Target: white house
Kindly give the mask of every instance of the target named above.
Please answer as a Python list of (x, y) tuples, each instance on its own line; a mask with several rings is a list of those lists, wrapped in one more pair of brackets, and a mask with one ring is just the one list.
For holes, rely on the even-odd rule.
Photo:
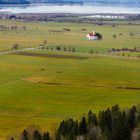
[(94, 31), (93, 32), (86, 35), (86, 39), (89, 40), (98, 40), (98, 37)]

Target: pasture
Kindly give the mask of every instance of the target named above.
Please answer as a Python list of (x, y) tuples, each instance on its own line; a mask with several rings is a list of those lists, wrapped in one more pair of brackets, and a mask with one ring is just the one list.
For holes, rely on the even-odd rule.
[[(34, 50), (27, 55), (27, 51), (19, 55), (19, 54), (0, 55), (0, 131), (0, 139), (6, 138), (9, 135), (18, 133), (19, 132), (30, 125), (35, 124), (39, 125), (43, 129), (48, 129), (52, 132), (60, 120), (70, 117), (77, 118), (90, 109), (97, 112), (118, 103), (123, 109), (134, 105), (139, 105), (140, 101), (140, 59), (132, 59), (114, 58), (95, 56), (91, 54), (79, 53), (70, 53), (50, 51)], [(130, 47), (139, 46), (140, 44), (139, 40), (140, 36), (130, 37), (129, 32), (139, 32), (139, 26), (123, 25), (119, 25), (114, 28), (110, 26), (94, 26), (89, 24), (55, 23), (24, 23), (13, 21), (8, 21), (2, 20), (0, 24), (4, 24), (8, 26), (15, 25), (20, 26), (27, 25), (27, 31), (6, 31), (6, 35), (1, 29), (0, 34), (0, 45), (1, 49), (10, 48), (14, 43), (18, 43), (25, 47), (35, 47), (47, 40), (49, 46), (54, 45), (73, 46), (82, 51), (91, 49), (99, 51), (103, 53), (107, 52), (109, 48), (115, 47), (120, 48), (124, 46)], [(101, 41), (86, 41), (84, 37), (86, 33), (91, 31), (95, 30), (102, 33), (105, 38)], [(70, 28), (71, 32), (57, 33), (49, 33), (48, 30), (61, 30), (65, 27)], [(119, 34), (120, 32), (124, 34), (121, 38), (119, 35), (116, 39), (111, 38), (113, 33)], [(88, 31), (81, 31), (82, 28), (86, 28)], [(46, 55), (38, 55), (40, 54), (48, 54)]]
[[(19, 30), (0, 30), (0, 47), (1, 49), (10, 48), (16, 43), (23, 47), (35, 47), (43, 43), (45, 39), (47, 41), (47, 45), (54, 46), (56, 45), (65, 46), (75, 47), (78, 51), (89, 51), (91, 48), (93, 51), (97, 51), (103, 53), (107, 53), (109, 49), (114, 48), (121, 48), (125, 47), (130, 48), (139, 47), (140, 31), (139, 25), (116, 25), (116, 27), (112, 27), (112, 25), (98, 26), (97, 26), (90, 24), (67, 23), (21, 23), (23, 22), (0, 20), (0, 25), (4, 25), (10, 28), (12, 26), (17, 26)], [(85, 38), (86, 34), (93, 31), (100, 32), (103, 36), (103, 40), (101, 41), (87, 41)], [(63, 31), (63, 28), (67, 28), (71, 30), (72, 31), (66, 32), (49, 32), (50, 30), (57, 31)], [(26, 26), (27, 30), (22, 30), (22, 26)], [(134, 32), (135, 36), (130, 36), (129, 34)], [(113, 37), (114, 33), (116, 36), (115, 40)]]

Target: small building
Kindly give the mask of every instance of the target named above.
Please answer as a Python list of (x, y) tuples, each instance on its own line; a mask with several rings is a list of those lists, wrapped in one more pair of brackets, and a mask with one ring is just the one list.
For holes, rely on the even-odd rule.
[(86, 39), (89, 40), (99, 40), (99, 38), (97, 34), (93, 31), (93, 32), (86, 35)]

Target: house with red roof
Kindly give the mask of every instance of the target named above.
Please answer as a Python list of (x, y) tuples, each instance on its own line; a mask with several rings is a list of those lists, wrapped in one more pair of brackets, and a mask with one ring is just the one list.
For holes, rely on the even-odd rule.
[(98, 40), (99, 39), (95, 32), (93, 30), (93, 32), (86, 35), (86, 39), (89, 40)]

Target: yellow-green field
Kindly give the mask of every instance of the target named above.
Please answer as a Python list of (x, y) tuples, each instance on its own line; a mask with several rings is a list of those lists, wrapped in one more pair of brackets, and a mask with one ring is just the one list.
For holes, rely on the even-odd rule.
[[(140, 59), (129, 59), (106, 57), (100, 57), (89, 54), (61, 52), (56, 52), (37, 50), (35, 50), (30, 53), (35, 53), (35, 56), (30, 55), (26, 55), (27, 52), (20, 55), (16, 54), (0, 55), (0, 138), (3, 139), (10, 135), (16, 134), (30, 125), (35, 124), (39, 125), (43, 129), (48, 129), (52, 132), (59, 121), (66, 118), (71, 117), (77, 118), (91, 109), (95, 112), (104, 109), (118, 103), (123, 108), (132, 106), (133, 105), (139, 105), (140, 101)], [(35, 47), (43, 43), (44, 39), (48, 41), (48, 45), (54, 45), (73, 46), (80, 50), (87, 50), (91, 49), (106, 52), (110, 48), (114, 47), (118, 48), (139, 46), (140, 44), (138, 35), (132, 38), (129, 36), (129, 32), (139, 32), (139, 26), (121, 25), (114, 28), (110, 26), (94, 26), (89, 24), (55, 23), (25, 23), (1, 20), (0, 24), (4, 24), (8, 26), (15, 25), (20, 26), (27, 25), (27, 31), (7, 31), (7, 34), (3, 34), (3, 31), (0, 31), (0, 44), (1, 50), (7, 47), (10, 48), (14, 43), (18, 43), (25, 47)], [(85, 41), (85, 34), (93, 30), (103, 33), (104, 39), (101, 41)], [(48, 30), (61, 30), (65, 27), (70, 28), (72, 32), (62, 33), (49, 33)], [(115, 33), (116, 34), (123, 33), (123, 35), (113, 39), (111, 35)], [(36, 54), (47, 54), (47, 56), (39, 56)], [(84, 27), (88, 31), (81, 31)]]

